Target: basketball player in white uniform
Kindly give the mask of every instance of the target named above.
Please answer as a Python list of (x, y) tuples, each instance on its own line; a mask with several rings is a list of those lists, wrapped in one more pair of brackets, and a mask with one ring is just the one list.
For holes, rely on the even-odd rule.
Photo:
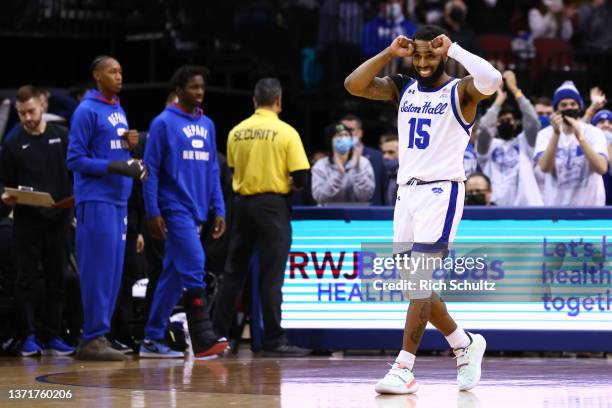
[[(398, 105), (399, 159), (398, 183), (399, 187), (394, 216), (394, 243), (412, 243), (412, 257), (417, 253), (440, 257), (453, 240), (463, 211), (465, 171), (463, 165), (463, 157), (475, 117), (478, 102), (491, 96), (502, 83), (502, 75), (485, 60), (461, 48), (459, 44), (451, 42), (443, 29), (435, 26), (421, 26), (412, 39), (400, 35), (384, 50), (361, 65), (345, 79), (345, 87), (352, 94), (370, 99), (395, 101)], [(429, 292), (426, 298), (416, 299), (411, 297), (405, 325), (402, 349), (386, 376), (376, 384), (375, 390), (380, 393), (404, 394), (416, 392), (418, 385), (412, 371), (418, 346), (428, 321), (445, 335), (457, 358), (457, 380), (460, 391), (475, 387), (480, 378), (482, 359), (486, 346), (483, 336), (466, 332), (457, 326), (437, 294)], [(404, 75), (377, 77), (386, 65), (398, 57), (412, 57), (411, 77)], [(450, 78), (444, 68), (448, 57), (455, 59), (464, 66), (470, 75), (462, 79)]]

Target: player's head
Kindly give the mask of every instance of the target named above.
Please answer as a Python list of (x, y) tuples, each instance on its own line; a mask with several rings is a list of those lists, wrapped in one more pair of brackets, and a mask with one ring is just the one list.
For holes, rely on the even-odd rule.
[(37, 128), (43, 119), (44, 108), (40, 96), (40, 91), (32, 85), (24, 85), (17, 90), (16, 97), (16, 104), (15, 106), (21, 123), (26, 130), (32, 132)]
[(363, 136), (362, 122), (359, 117), (353, 114), (347, 114), (342, 117), (340, 122), (346, 126), (353, 137), (358, 138), (356, 139), (361, 140)]
[(516, 112), (512, 108), (508, 106), (503, 106), (500, 110), (498, 114), (497, 123), (497, 136), (502, 139), (509, 140), (517, 136), (519, 128), (519, 122), (516, 116)]
[(279, 79), (270, 77), (268, 78), (263, 78), (257, 81), (254, 90), (253, 101), (255, 108), (265, 107), (279, 114), (282, 110), (282, 85)]
[(490, 205), (492, 192), (490, 179), (484, 174), (479, 172), (475, 172), (468, 177), (465, 183), (465, 205)]
[(350, 155), (352, 152), (355, 145), (355, 142), (347, 126), (340, 122), (337, 122), (327, 126), (324, 131), (326, 141), (331, 158), (336, 153), (342, 155)]
[(446, 62), (443, 57), (434, 55), (430, 43), (430, 41), (442, 34), (449, 35), (443, 28), (433, 25), (424, 25), (417, 29), (414, 35), (415, 47), (412, 59), (412, 65), (410, 71), (411, 76), (415, 77), (422, 86), (429, 87), (433, 87), (445, 72), (445, 66)]
[(205, 93), (206, 80), (209, 74), (208, 69), (202, 66), (184, 65), (176, 70), (170, 80), (169, 88), (173, 91), (178, 99), (178, 103), (190, 109), (201, 106)]
[(565, 81), (560, 87), (555, 90), (553, 98), (553, 106), (554, 110), (559, 112), (564, 116), (569, 116), (577, 119), (580, 115), (580, 111), (584, 108), (584, 102), (578, 90), (572, 81)]
[(383, 154), (383, 160), (388, 161), (398, 160), (399, 156), (399, 152), (398, 135), (395, 133), (386, 133), (380, 136), (380, 148)]
[(599, 111), (594, 115), (592, 119), (591, 124), (601, 129), (606, 135), (610, 134), (612, 137), (612, 111), (605, 109)]
[(116, 59), (107, 55), (102, 55), (95, 57), (90, 66), (90, 70), (95, 81), (97, 89), (103, 94), (112, 96), (116, 95), (121, 91), (122, 85), (122, 67)]

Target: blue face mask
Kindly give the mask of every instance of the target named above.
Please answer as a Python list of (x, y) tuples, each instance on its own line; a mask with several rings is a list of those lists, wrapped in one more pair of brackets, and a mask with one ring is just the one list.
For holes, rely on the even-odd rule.
[(546, 126), (550, 126), (550, 118), (549, 116), (541, 115), (540, 114), (539, 119), (541, 126), (542, 129), (548, 127)]
[(338, 153), (343, 155), (349, 152), (350, 149), (354, 147), (354, 141), (352, 137), (350, 136), (341, 136), (336, 138), (335, 138), (333, 142), (334, 144), (334, 150)]
[(397, 159), (383, 159), (383, 164), (385, 168), (388, 172), (392, 173), (397, 171), (399, 166), (399, 160)]

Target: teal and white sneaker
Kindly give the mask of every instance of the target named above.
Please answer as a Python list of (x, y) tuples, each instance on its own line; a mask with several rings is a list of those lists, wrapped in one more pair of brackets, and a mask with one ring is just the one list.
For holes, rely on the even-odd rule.
[(467, 332), (472, 342), (465, 348), (454, 349), (453, 352), (457, 361), (457, 381), (459, 390), (469, 390), (475, 387), (479, 382), (481, 375), (481, 366), (486, 347), (486, 342), (483, 336), (478, 334), (474, 334)]
[(405, 366), (398, 362), (395, 362), (384, 378), (377, 382), (374, 390), (380, 394), (408, 394), (415, 393), (419, 387), (413, 374), (412, 371)]
[(184, 352), (175, 351), (171, 349), (166, 345), (162, 342), (151, 340), (144, 340), (140, 347), (139, 356), (142, 358), (156, 358), (160, 359), (171, 358), (184, 358)]

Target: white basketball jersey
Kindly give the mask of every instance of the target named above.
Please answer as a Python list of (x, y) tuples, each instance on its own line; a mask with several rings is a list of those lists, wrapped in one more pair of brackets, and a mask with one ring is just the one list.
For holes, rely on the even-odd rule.
[(465, 181), (465, 172), (463, 163), (464, 153), (468, 143), (472, 123), (468, 123), (463, 117), (461, 113), (457, 87), (460, 79), (452, 78), (439, 88), (432, 89), (420, 87), (416, 80), (412, 79), (400, 91), (400, 100), (398, 112), (399, 150), (399, 166), (397, 182), (400, 185), (408, 183), (412, 178), (427, 181), (447, 180), (452, 181)]

